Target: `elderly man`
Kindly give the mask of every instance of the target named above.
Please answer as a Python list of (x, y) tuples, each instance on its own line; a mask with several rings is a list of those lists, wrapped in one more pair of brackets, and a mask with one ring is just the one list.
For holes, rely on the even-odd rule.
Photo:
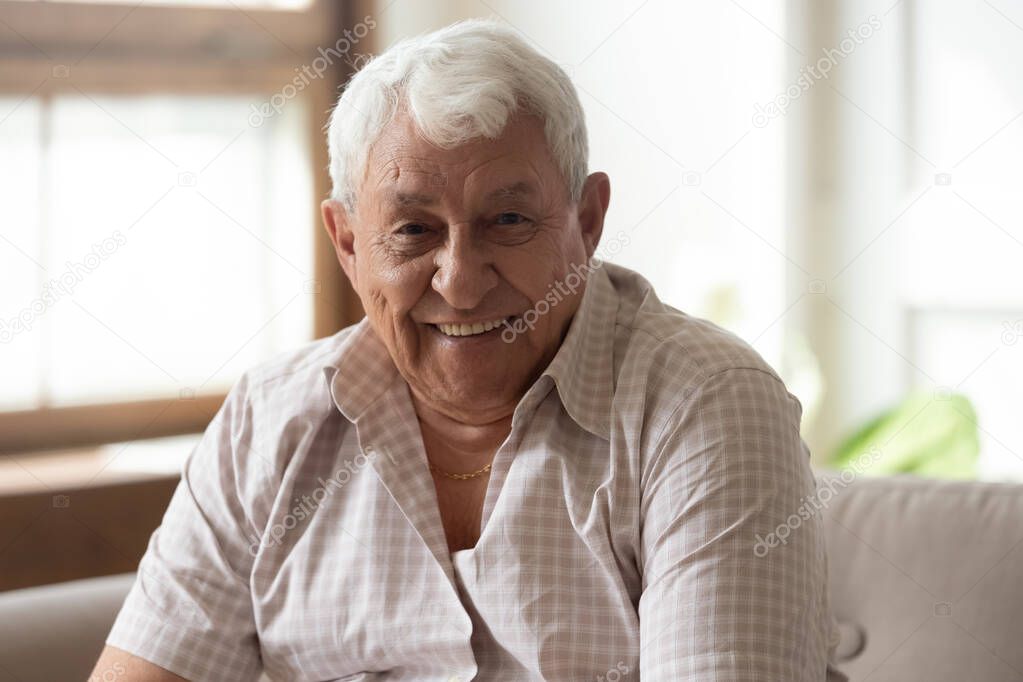
[(769, 366), (747, 345), (717, 327), (666, 306), (638, 274), (594, 259), (611, 193), (607, 174), (587, 172), (587, 137), (581, 105), (567, 75), (508, 30), (490, 22), (466, 22), (397, 45), (367, 64), (351, 81), (332, 115), (329, 137), (334, 192), (321, 211), (340, 263), (367, 311), (363, 322), (247, 372), (234, 388), (187, 464), (162, 525), (154, 535), (95, 673), (119, 668), (118, 680), (252, 680), (263, 671), (274, 680), (824, 680), (835, 630), (828, 603), (826, 556), (819, 517), (795, 515), (816, 487), (799, 431), (800, 405)]

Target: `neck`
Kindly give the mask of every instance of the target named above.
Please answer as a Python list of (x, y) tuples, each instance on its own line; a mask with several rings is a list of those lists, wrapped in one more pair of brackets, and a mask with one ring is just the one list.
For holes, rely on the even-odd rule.
[(490, 461), (495, 452), (511, 431), (512, 411), (487, 421), (460, 418), (456, 415), (451, 415), (436, 408), (412, 391), (413, 404), (420, 424), (425, 446), (435, 466), (457, 470), (476, 468)]

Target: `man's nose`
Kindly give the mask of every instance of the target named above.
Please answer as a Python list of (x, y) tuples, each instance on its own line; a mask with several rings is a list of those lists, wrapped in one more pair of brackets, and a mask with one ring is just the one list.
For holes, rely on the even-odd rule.
[(495, 270), (490, 250), (473, 235), (470, 226), (454, 226), (449, 229), (447, 242), (438, 253), (436, 264), (437, 268), (432, 281), (432, 286), (453, 309), (468, 310), (475, 309), (498, 283), (498, 276)]

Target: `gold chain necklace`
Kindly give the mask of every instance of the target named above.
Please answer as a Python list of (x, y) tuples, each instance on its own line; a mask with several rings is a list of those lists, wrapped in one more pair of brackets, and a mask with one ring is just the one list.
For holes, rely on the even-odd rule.
[(474, 472), (466, 474), (460, 473), (450, 473), (442, 470), (429, 463), (429, 466), (432, 471), (437, 471), (447, 478), (455, 480), (468, 480), (479, 476), (489, 471), (491, 467), (491, 463), (489, 463), (480, 469)]

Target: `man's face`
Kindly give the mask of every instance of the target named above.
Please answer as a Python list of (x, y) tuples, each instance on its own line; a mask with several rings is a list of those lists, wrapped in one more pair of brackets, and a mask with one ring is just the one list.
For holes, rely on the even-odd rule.
[[(343, 266), (361, 300), (371, 324), (417, 398), (450, 415), (480, 423), (507, 416), (555, 354), (582, 295), (582, 285), (572, 292), (563, 284), (573, 265), (585, 263), (597, 247), (609, 190), (604, 173), (589, 177), (581, 202), (571, 202), (566, 183), (548, 151), (541, 121), (531, 116), (515, 116), (497, 140), (480, 139), (453, 150), (443, 150), (420, 138), (410, 118), (403, 114), (390, 124), (370, 150), (366, 174), (358, 193), (355, 215), (348, 215), (337, 201), (324, 202), (324, 218)], [(531, 328), (518, 321), (551, 291), (560, 300), (542, 315), (530, 312)], [(508, 323), (525, 332), (511, 334)]]

